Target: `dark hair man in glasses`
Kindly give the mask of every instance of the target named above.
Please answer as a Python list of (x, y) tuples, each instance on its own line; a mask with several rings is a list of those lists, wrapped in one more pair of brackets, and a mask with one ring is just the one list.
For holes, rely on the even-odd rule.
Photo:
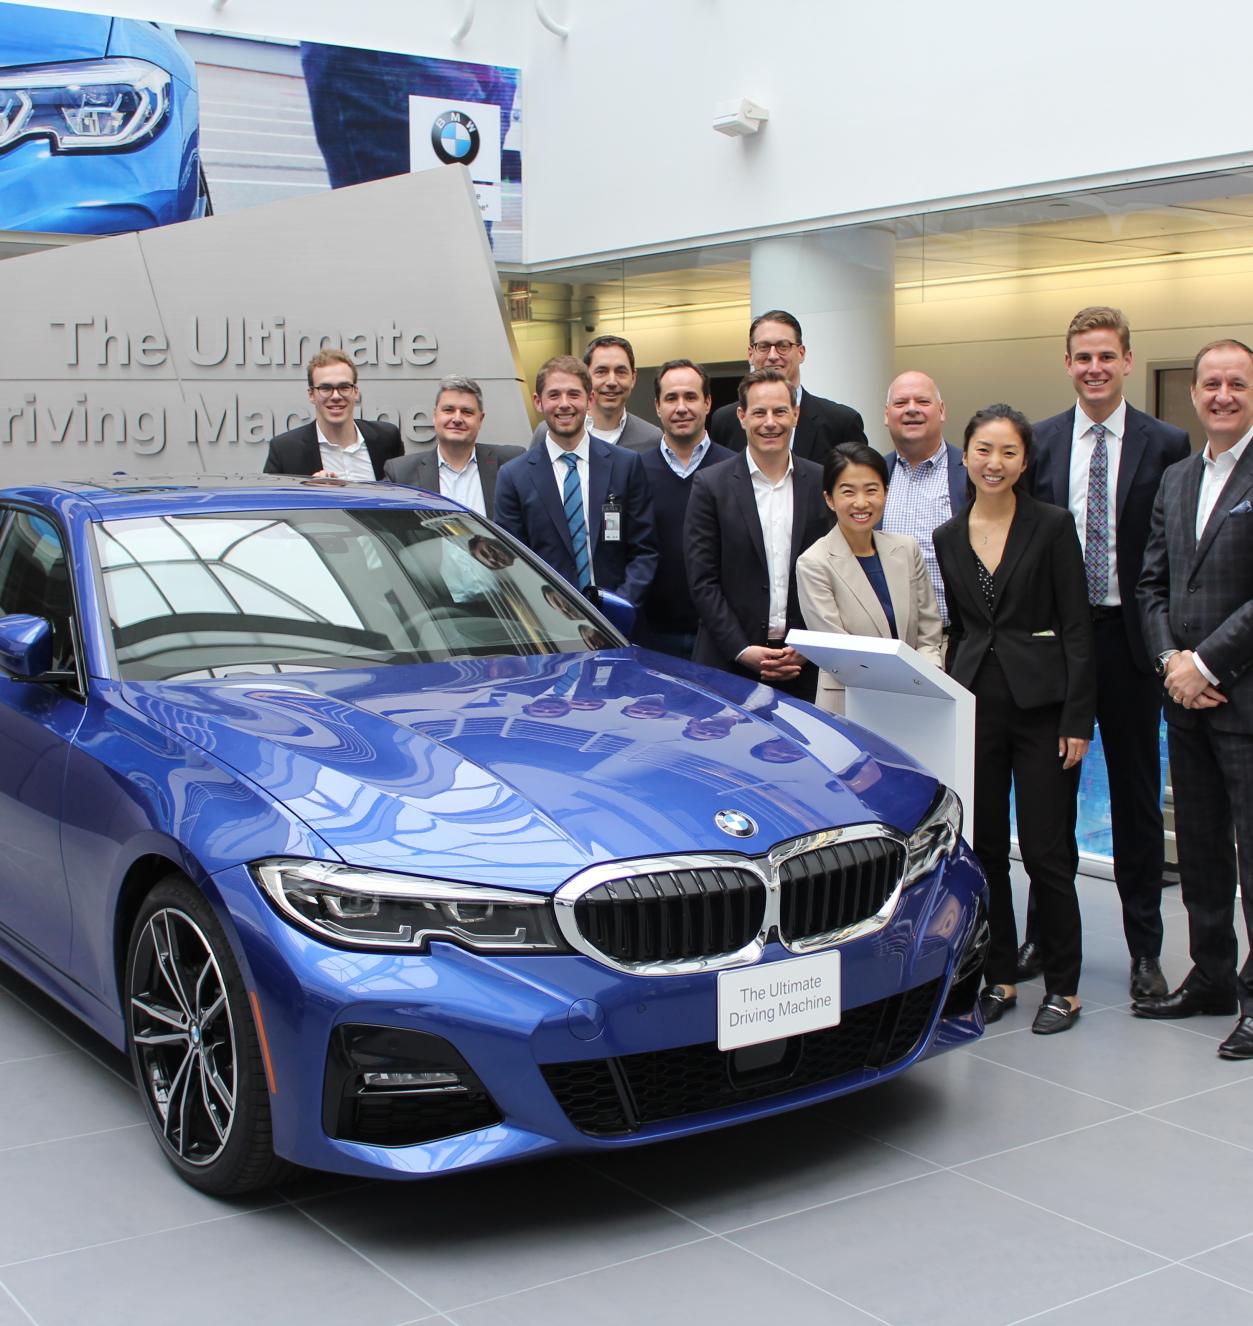
[(308, 394), (315, 413), (315, 420), (277, 436), (270, 442), (264, 473), (331, 477), (370, 482), (383, 479), (386, 461), (404, 455), (404, 447), (397, 426), (383, 421), (358, 420), (354, 415), (360, 398), (355, 365), (343, 350), (325, 349), (314, 355), (307, 364)]
[[(801, 387), (800, 372), (806, 353), (800, 323), (791, 313), (777, 309), (765, 312), (753, 319), (749, 331), (748, 361), (750, 372), (769, 368), (782, 373), (799, 402), (799, 415), (789, 444), (792, 454), (823, 464), (832, 448), (843, 442), (867, 442), (861, 415), (849, 406), (817, 396)], [(744, 427), (740, 424), (737, 402), (718, 407), (710, 417), (708, 431), (713, 441), (734, 451), (743, 452), (747, 445)]]

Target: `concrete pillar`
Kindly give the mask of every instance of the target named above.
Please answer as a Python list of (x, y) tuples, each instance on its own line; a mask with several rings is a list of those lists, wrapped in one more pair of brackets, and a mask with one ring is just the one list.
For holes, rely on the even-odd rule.
[(802, 386), (820, 395), (853, 406), (862, 414), (870, 442), (884, 451), (890, 446), (882, 425), (882, 405), (893, 371), (895, 331), (894, 320), (895, 238), (890, 226), (861, 226), (753, 241), (750, 257), (752, 317), (775, 307), (791, 312), (802, 325), (807, 354), (801, 373)]

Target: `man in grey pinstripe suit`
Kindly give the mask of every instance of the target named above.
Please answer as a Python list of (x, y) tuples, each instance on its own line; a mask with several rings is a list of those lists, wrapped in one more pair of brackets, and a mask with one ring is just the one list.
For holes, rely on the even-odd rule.
[(1253, 1059), (1253, 955), (1236, 972), (1237, 942), (1233, 921), (1238, 866), (1246, 931), (1253, 942), (1253, 449), (1253, 349), (1227, 338), (1204, 346), (1194, 361), (1192, 399), (1208, 440), (1202, 452), (1168, 468), (1159, 487), (1138, 591), (1147, 646), (1165, 680), (1168, 739), (1183, 900), (1188, 911), (1192, 970), (1174, 993), (1133, 1002), (1133, 1011), (1143, 1017), (1172, 1018), (1239, 1012), (1238, 1024), (1217, 1051), (1226, 1059)]

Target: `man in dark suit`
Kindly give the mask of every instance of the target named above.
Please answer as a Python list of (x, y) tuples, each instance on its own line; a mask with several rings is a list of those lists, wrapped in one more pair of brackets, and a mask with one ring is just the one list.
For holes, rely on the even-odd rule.
[(831, 528), (832, 518), (823, 497), (821, 466), (789, 451), (789, 439), (798, 419), (794, 390), (782, 372), (766, 368), (749, 373), (739, 384), (739, 418), (747, 438), (747, 451), (694, 477), (685, 523), (688, 581), (700, 621), (692, 660), (758, 679), (811, 702), (816, 695), (817, 669), (783, 641), (791, 628), (805, 629), (796, 587), (795, 565), (801, 553)]
[(960, 450), (944, 440), (945, 407), (939, 388), (928, 375), (911, 369), (897, 376), (889, 386), (883, 420), (894, 447), (887, 457), (889, 483), (887, 499), (881, 525), (886, 532), (908, 534), (918, 542), (935, 592), (943, 626), (947, 629), (949, 620), (943, 583), (935, 553), (933, 531), (967, 504), (967, 477)]
[(1176, 992), (1133, 1002), (1133, 1011), (1143, 1017), (1174, 1018), (1239, 1011), (1239, 1021), (1217, 1052), (1227, 1059), (1253, 1059), (1253, 954), (1237, 974), (1237, 941), (1233, 923), (1235, 889), (1239, 877), (1246, 934), (1253, 942), (1253, 450), (1253, 350), (1239, 341), (1223, 340), (1204, 346), (1194, 361), (1192, 400), (1207, 437), (1205, 450), (1168, 470), (1157, 493), (1139, 590), (1145, 645), (1165, 679), (1167, 728), (1182, 895), (1188, 913), (1192, 969)]
[(654, 505), (659, 553), (658, 570), (644, 605), (644, 620), (635, 638), (639, 644), (685, 659), (691, 659), (699, 619), (687, 583), (684, 523), (694, 476), (731, 457), (735, 454), (709, 440), (705, 427), (711, 404), (709, 378), (704, 369), (689, 359), (675, 359), (657, 369), (654, 386), (657, 413), (662, 426), (662, 441), (641, 456)]
[[(630, 342), (623, 337), (608, 334), (595, 337), (584, 350), (583, 361), (591, 376), (592, 390), (587, 427), (591, 436), (638, 453), (650, 451), (659, 443), (661, 435), (657, 426), (627, 411), (626, 403), (637, 382), (634, 352)], [(532, 435), (532, 446), (541, 443), (547, 431), (547, 424), (543, 420)]]
[[(1190, 454), (1188, 434), (1132, 407), (1123, 396), (1123, 384), (1133, 362), (1127, 320), (1119, 309), (1101, 306), (1081, 309), (1068, 325), (1065, 364), (1078, 398), (1076, 406), (1037, 425), (1027, 489), (1039, 499), (1068, 509), (1074, 515), (1084, 553), (1094, 634), (1097, 683), (1097, 717), (1109, 779), (1114, 873), (1122, 905), (1124, 932), (1131, 960), (1130, 993), (1134, 999), (1167, 993), (1160, 963), (1163, 930), (1160, 909), (1164, 851), (1159, 746), (1162, 688), (1145, 647), (1134, 590), (1141, 571), (1154, 499), (1166, 468)], [(1036, 948), (1029, 924), (1022, 965), (1032, 975)]]
[(325, 349), (312, 356), (307, 365), (308, 394), (315, 413), (315, 420), (272, 438), (264, 467), (264, 473), (346, 478), (366, 482), (382, 479), (386, 461), (403, 455), (403, 444), (397, 426), (383, 421), (356, 420), (354, 416), (360, 399), (356, 367), (341, 349)]
[[(793, 453), (822, 465), (833, 447), (845, 441), (867, 441), (861, 415), (851, 407), (806, 392), (801, 388), (800, 370), (806, 354), (800, 323), (792, 314), (782, 310), (771, 310), (754, 318), (749, 330), (748, 362), (750, 371), (768, 368), (781, 372), (791, 386), (799, 404), (798, 418), (790, 444)], [(717, 443), (734, 451), (744, 452), (747, 443), (737, 403), (719, 407), (709, 421), (709, 435)]]
[(534, 403), (547, 421), (546, 439), (501, 467), (496, 490), (496, 521), (593, 600), (597, 589), (611, 590), (639, 606), (652, 582), (657, 564), (653, 508), (640, 456), (589, 436), (584, 428), (592, 382), (586, 366), (572, 356), (559, 356), (544, 363), (537, 376)]
[(485, 418), (482, 391), (477, 381), (455, 374), (440, 380), (434, 408), (435, 447), (423, 452), (387, 461), (383, 474), (392, 483), (406, 484), (442, 494), (492, 520), (494, 514), (494, 499), (499, 466), (524, 453), (521, 447), (477, 443), (477, 439)]

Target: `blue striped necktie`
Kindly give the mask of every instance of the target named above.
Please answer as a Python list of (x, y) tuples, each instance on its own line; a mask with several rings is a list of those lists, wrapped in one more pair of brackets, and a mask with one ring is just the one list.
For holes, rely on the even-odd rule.
[(579, 476), (577, 469), (578, 457), (572, 453), (565, 453), (562, 458), (568, 468), (563, 483), (563, 505), (570, 531), (576, 571), (577, 585), (580, 590), (586, 590), (591, 582), (587, 531)]
[(1084, 559), (1089, 601), (1093, 605), (1102, 604), (1108, 591), (1109, 572), (1108, 557), (1109, 547), (1108, 524), (1108, 459), (1106, 441), (1106, 428), (1102, 425), (1093, 425), (1094, 448), (1090, 464), (1085, 525)]

